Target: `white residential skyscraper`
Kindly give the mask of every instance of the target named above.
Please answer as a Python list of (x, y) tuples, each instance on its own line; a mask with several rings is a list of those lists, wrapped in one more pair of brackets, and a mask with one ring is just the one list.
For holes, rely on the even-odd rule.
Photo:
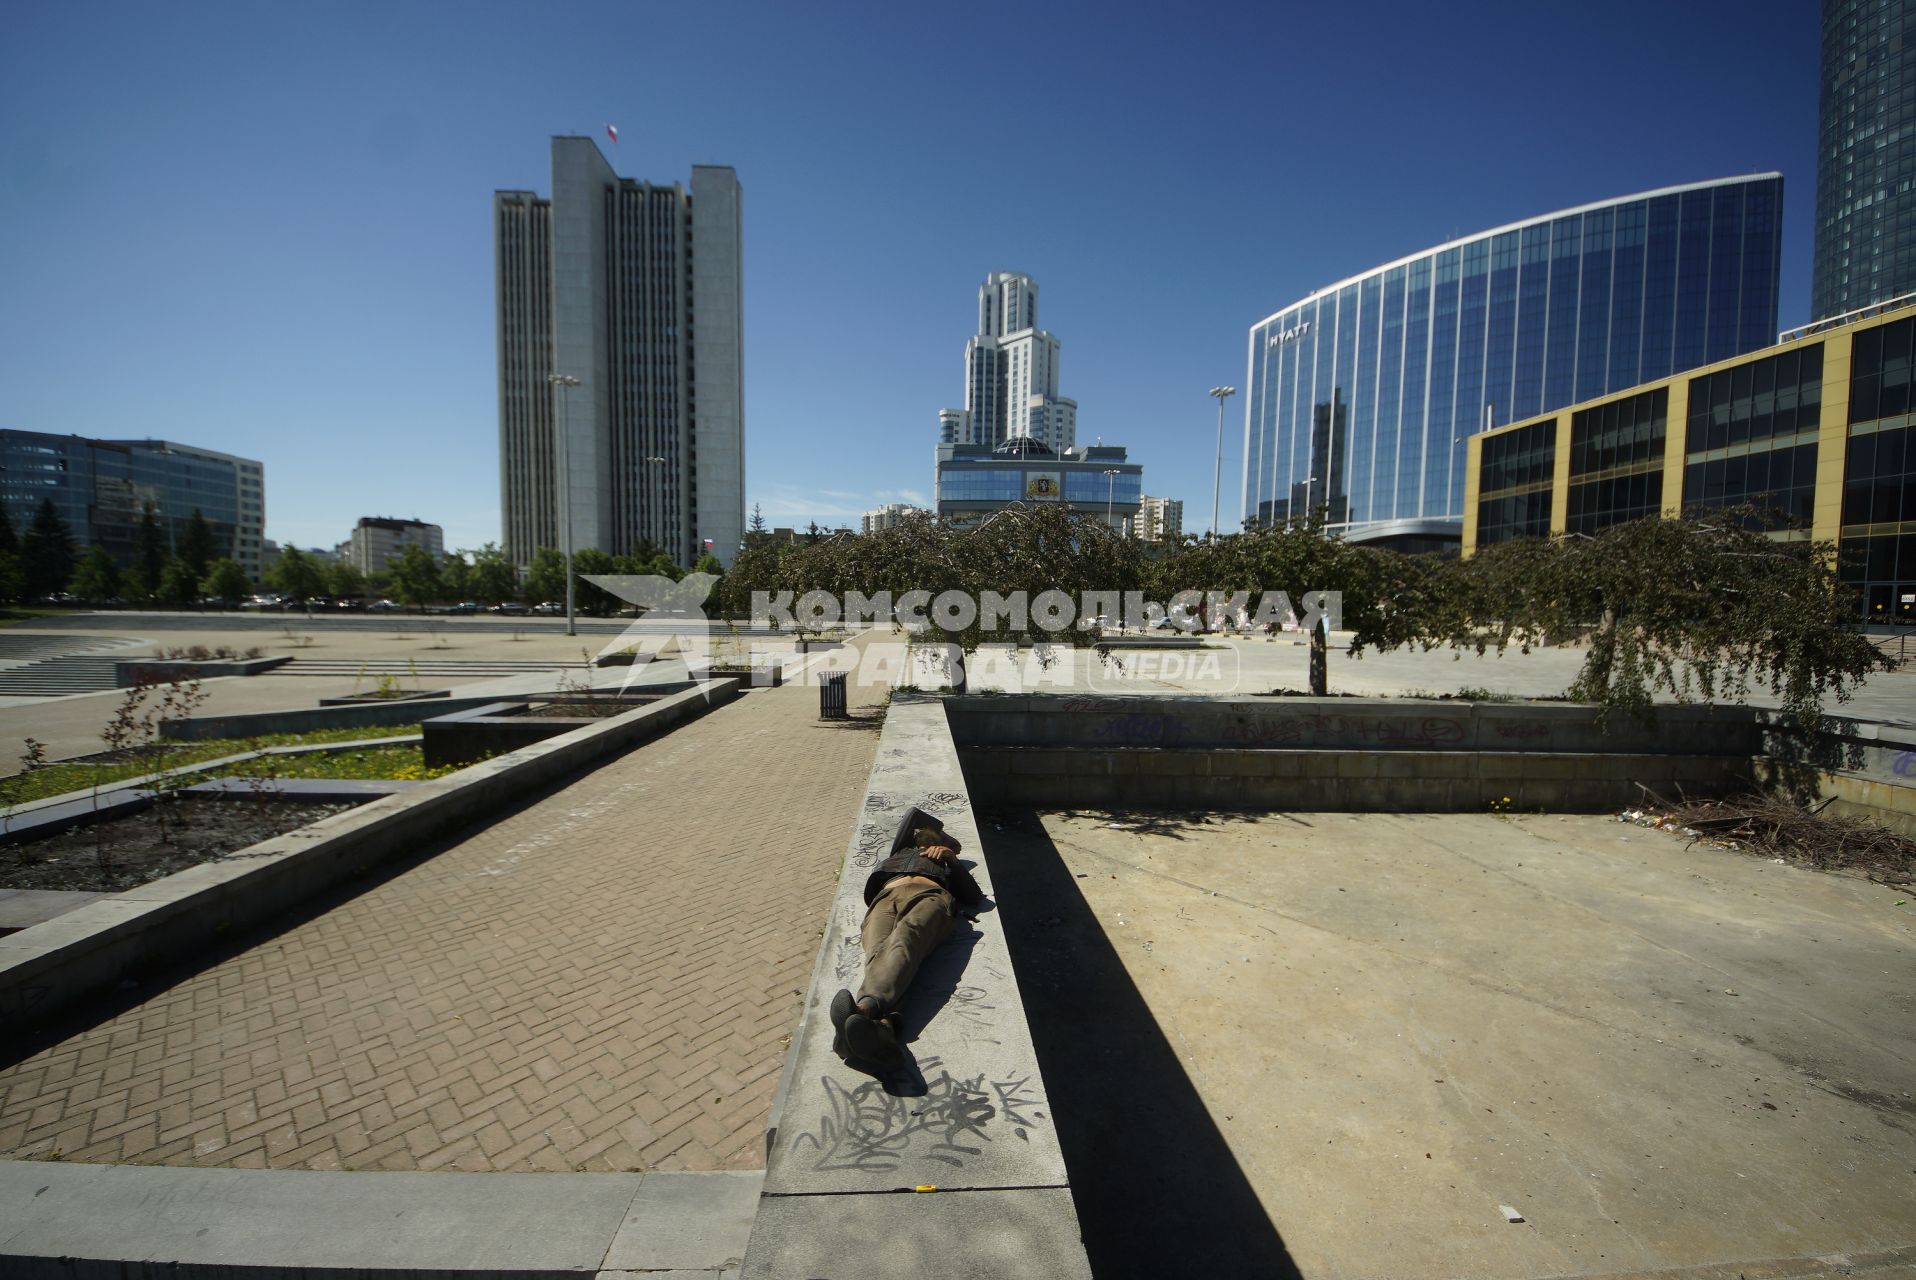
[[(538, 547), (561, 547), (560, 513), (568, 513), (573, 546), (624, 554), (649, 539), (683, 565), (708, 550), (729, 566), (744, 532), (742, 375), (741, 188), (730, 166), (693, 166), (690, 190), (618, 177), (589, 137), (552, 138), (552, 197), (502, 190), (494, 196), (502, 513), (505, 550), (522, 567)], [(563, 464), (569, 501), (561, 502), (557, 475)]]
[(995, 446), (1012, 437), (1031, 437), (1060, 452), (1075, 445), (1076, 401), (1059, 395), (1059, 341), (1055, 335), (1036, 328), (1038, 287), (1028, 275), (994, 271), (979, 289), (978, 331), (965, 346), (965, 407), (940, 410), (940, 443)]

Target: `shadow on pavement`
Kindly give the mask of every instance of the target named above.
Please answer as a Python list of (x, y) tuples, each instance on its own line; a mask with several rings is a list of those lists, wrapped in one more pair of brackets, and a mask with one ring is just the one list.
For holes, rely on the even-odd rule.
[(1098, 1280), (1186, 1275), (1298, 1277), (1287, 1249), (1152, 1014), (1033, 810), (980, 814), (980, 837), (990, 863), (995, 895), (1058, 1130), (1087, 1252)]

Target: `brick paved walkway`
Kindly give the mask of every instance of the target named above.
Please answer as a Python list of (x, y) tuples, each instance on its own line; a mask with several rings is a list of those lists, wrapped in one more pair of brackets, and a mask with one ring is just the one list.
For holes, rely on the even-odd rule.
[(758, 690), (446, 849), (431, 861), (0, 1073), (0, 1157), (235, 1167), (431, 1170), (707, 1170), (763, 1167), (764, 1125), (879, 736), (867, 726), (820, 724), (814, 687)]

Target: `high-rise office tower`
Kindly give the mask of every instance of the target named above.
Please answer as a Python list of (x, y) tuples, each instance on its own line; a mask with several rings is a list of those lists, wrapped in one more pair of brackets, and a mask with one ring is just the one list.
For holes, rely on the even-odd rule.
[(1916, 3), (1911, 0), (1823, 0), (1822, 19), (1816, 219), (1811, 306), (1813, 320), (1837, 315), (1916, 291), (1916, 105)]
[(502, 517), (505, 550), (522, 567), (540, 546), (562, 548), (561, 521), (569, 518), (574, 550), (593, 547), (621, 555), (648, 539), (683, 564), (708, 551), (730, 565), (744, 532), (741, 244), (741, 188), (730, 166), (693, 166), (690, 190), (616, 176), (590, 137), (554, 137), (552, 141), (552, 196), (500, 190), (494, 196)]
[(1036, 327), (1038, 286), (1028, 275), (994, 271), (979, 289), (978, 331), (965, 346), (965, 407), (940, 410), (940, 443), (997, 445), (1013, 437), (1033, 437), (1059, 452), (1075, 446), (1076, 402), (1058, 394), (1059, 339)]

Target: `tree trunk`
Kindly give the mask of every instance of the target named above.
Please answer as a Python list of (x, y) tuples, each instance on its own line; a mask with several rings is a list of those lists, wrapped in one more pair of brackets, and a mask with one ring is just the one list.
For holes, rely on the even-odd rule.
[(1572, 698), (1581, 701), (1604, 703), (1608, 694), (1615, 657), (1617, 638), (1618, 615), (1614, 606), (1605, 606), (1597, 631), (1592, 641), (1590, 653), (1570, 692)]
[(1311, 628), (1309, 659), (1309, 683), (1312, 696), (1321, 697), (1328, 696), (1327, 660), (1328, 654), (1328, 619)]

